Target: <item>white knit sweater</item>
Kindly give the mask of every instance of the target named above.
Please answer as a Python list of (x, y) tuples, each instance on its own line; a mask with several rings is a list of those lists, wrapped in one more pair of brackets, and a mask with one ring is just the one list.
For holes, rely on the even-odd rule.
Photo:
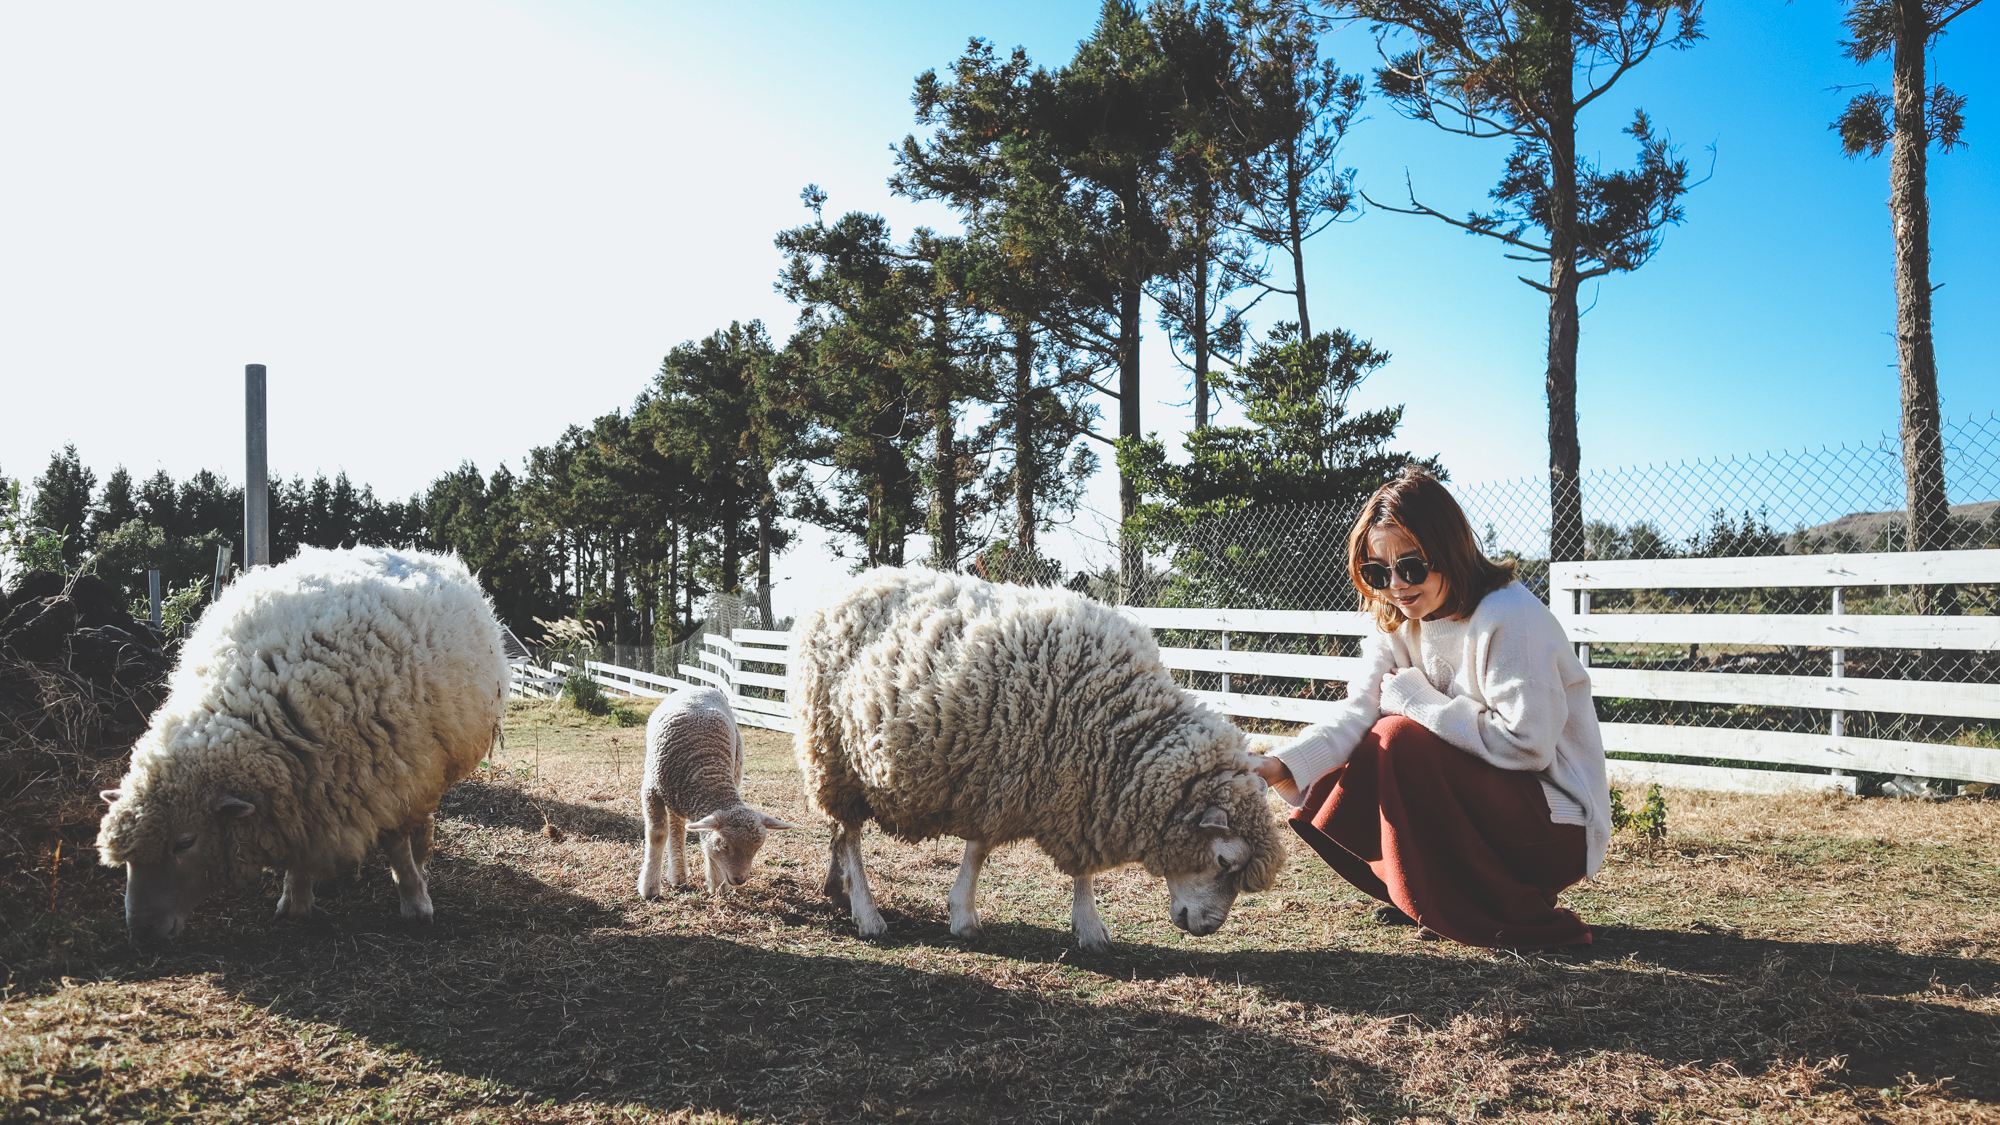
[[(1552, 612), (1517, 581), (1485, 596), (1467, 620), (1405, 621), (1395, 633), (1374, 633), (1363, 642), (1363, 670), (1350, 682), (1337, 719), (1309, 728), (1276, 753), (1293, 775), (1276, 790), (1296, 807), (1314, 781), (1346, 763), (1363, 736), (1383, 714), (1398, 714), (1416, 720), (1448, 743), (1502, 769), (1534, 771), (1548, 800), (1552, 821), (1586, 828), (1586, 877), (1596, 874), (1606, 851), (1610, 830), (1605, 759), (1588, 676)], [(1396, 673), (1385, 691), (1383, 679), (1390, 671)]]

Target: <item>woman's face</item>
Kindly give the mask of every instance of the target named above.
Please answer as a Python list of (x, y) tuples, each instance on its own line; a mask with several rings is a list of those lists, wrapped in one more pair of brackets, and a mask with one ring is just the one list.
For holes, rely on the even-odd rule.
[(1436, 612), (1444, 602), (1448, 584), (1441, 574), (1433, 569), (1422, 583), (1413, 585), (1395, 571), (1396, 563), (1405, 559), (1423, 560), (1423, 555), (1416, 541), (1399, 526), (1372, 527), (1367, 534), (1367, 562), (1381, 565), (1389, 569), (1389, 588), (1373, 592), (1390, 602), (1408, 619), (1421, 620)]

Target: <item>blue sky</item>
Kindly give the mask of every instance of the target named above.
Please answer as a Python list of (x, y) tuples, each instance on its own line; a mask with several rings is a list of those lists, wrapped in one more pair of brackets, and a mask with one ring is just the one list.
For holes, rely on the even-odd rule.
[[(0, 140), (12, 169), (0, 188), (0, 473), (31, 475), (66, 441), (99, 471), (216, 468), (239, 480), (241, 365), (270, 365), (272, 470), (287, 475), (338, 471), (403, 496), (467, 458), (487, 469), (635, 396), (671, 347), (736, 319), (764, 318), (781, 337), (793, 313), (773, 291), (775, 231), (804, 220), (798, 190), (818, 182), (836, 208), (883, 212), (901, 232), (950, 214), (889, 197), (890, 145), (914, 127), (907, 95), (917, 72), (947, 65), (975, 34), (1059, 65), (1096, 20), (1092, 3), (698, 4), (585, 1), (363, 3), (336, 5), (94, 3), (0, 8)], [(1707, 41), (1634, 71), (1585, 122), (1584, 150), (1620, 166), (1632, 155), (1619, 130), (1642, 105), (1703, 170), (1715, 145), (1714, 170), (1652, 264), (1587, 292), (1579, 377), (1583, 458), (1587, 469), (1864, 440), (1895, 432), (1898, 414), (1886, 160), (1848, 161), (1827, 129), (1855, 82), (1887, 82), (1887, 66), (1858, 69), (1838, 54), (1840, 5), (1827, 0), (1710, 5)], [(1408, 404), (1400, 447), (1441, 457), (1461, 482), (1534, 475), (1545, 465), (1542, 377), (1546, 305), (1492, 243), (1419, 218), (1373, 212), (1323, 235), (1310, 249), (1315, 324), (1355, 330), (1395, 356), (1357, 395), (1357, 405)], [(2000, 199), (2000, 7), (1965, 15), (1935, 53), (1936, 76), (1970, 98), (1966, 149), (1932, 159), (1933, 272), (1943, 407), (1957, 417), (2000, 408), (1995, 215)], [(1375, 101), (1344, 155), (1372, 195), (1397, 197), (1406, 174), (1425, 201), (1455, 213), (1484, 205), (1506, 145), (1448, 137)], [(1146, 427), (1174, 436), (1187, 423), (1186, 390), (1155, 334), (1147, 352)], [(1365, 28), (1335, 34), (1328, 49), (1351, 69), (1375, 60)]]

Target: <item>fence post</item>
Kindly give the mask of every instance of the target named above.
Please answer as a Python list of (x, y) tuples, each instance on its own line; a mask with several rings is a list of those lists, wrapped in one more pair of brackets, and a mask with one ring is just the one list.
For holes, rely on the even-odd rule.
[[(1590, 612), (1590, 590), (1580, 588), (1577, 592), (1577, 611), (1579, 616), (1587, 616)], [(1580, 663), (1586, 668), (1590, 666), (1591, 660), (1591, 646), (1587, 644), (1577, 644), (1577, 653)]]
[[(1845, 649), (1837, 647), (1830, 651), (1830, 670), (1832, 679), (1838, 681), (1844, 678), (1844, 667)], [(1835, 739), (1844, 738), (1844, 709), (1832, 709), (1830, 713), (1830, 735)], [(1831, 588), (1831, 614), (1836, 617), (1844, 614), (1844, 588), (1836, 586)], [(1830, 770), (1831, 776), (1843, 776), (1843, 772), (1837, 768)]]
[(150, 612), (150, 622), (156, 630), (163, 629), (161, 571), (152, 568), (148, 573)]
[[(1220, 651), (1226, 653), (1230, 651), (1230, 635), (1228, 631), (1223, 631), (1220, 635)], [(1220, 688), (1222, 693), (1226, 694), (1230, 692), (1230, 677), (1226, 671), (1221, 674)]]
[(268, 566), (270, 561), (266, 409), (266, 367), (261, 364), (248, 364), (245, 375), (246, 433), (245, 528), (245, 567)]
[(223, 543), (218, 545), (213, 588), (211, 602), (219, 599), (222, 587), (226, 579), (229, 565), (233, 550), (231, 545)]

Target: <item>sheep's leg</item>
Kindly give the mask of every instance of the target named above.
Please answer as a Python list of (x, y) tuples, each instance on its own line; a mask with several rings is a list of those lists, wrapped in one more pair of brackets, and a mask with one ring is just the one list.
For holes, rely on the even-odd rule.
[(666, 827), (665, 842), (667, 858), (667, 881), (677, 887), (686, 883), (688, 879), (688, 872), (685, 851), (686, 819), (669, 809), (665, 818)]
[(701, 845), (701, 850), (704, 862), (704, 873), (707, 892), (711, 894), (720, 894), (730, 889), (727, 876), (721, 865), (711, 852), (708, 839), (704, 838)]
[(876, 907), (865, 871), (860, 843), (860, 825), (846, 826), (843, 835), (843, 846), (840, 853), (842, 869), (850, 902), (850, 913), (862, 937), (876, 937), (886, 932), (886, 924)]
[(645, 794), (643, 798), (646, 836), (641, 870), (638, 879), (637, 889), (640, 896), (647, 899), (658, 897), (661, 892), (661, 862), (667, 839), (667, 812), (664, 800), (653, 794)]
[(433, 907), (422, 870), (413, 857), (410, 838), (407, 833), (398, 833), (384, 840), (383, 849), (388, 859), (401, 901), (400, 911), (403, 918), (410, 921), (429, 922), (433, 917)]
[(277, 916), (301, 918), (311, 915), (314, 905), (314, 881), (299, 870), (286, 870), (283, 887), (276, 909)]
[(976, 885), (990, 849), (983, 841), (968, 839), (960, 869), (948, 900), (952, 934), (962, 939), (975, 939), (981, 934), (982, 926), (975, 908)]
[(1081, 948), (1086, 952), (1097, 953), (1109, 952), (1112, 948), (1112, 939), (1098, 912), (1094, 897), (1094, 875), (1082, 875), (1074, 878), (1074, 896), (1072, 910), (1072, 924)]
[(829, 854), (829, 865), (823, 888), (824, 893), (839, 909), (846, 910), (850, 905), (842, 871), (842, 854), (844, 846), (845, 826), (835, 822), (832, 827)]

